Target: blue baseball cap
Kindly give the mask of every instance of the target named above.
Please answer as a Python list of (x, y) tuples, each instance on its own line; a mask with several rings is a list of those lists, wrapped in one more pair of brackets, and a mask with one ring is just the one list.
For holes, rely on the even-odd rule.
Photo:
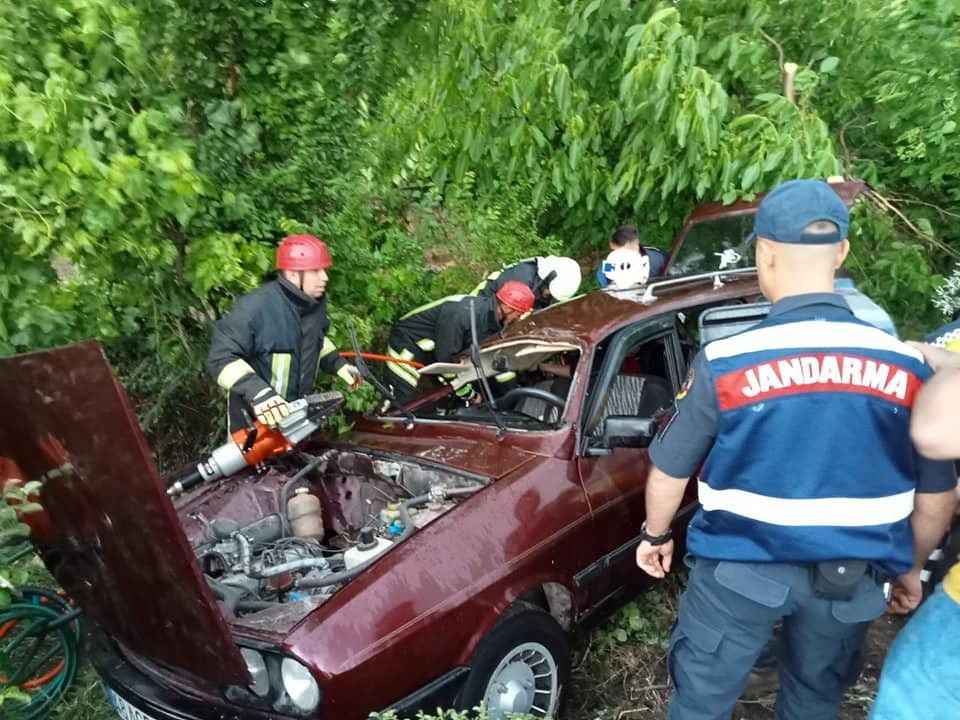
[[(849, 212), (844, 202), (828, 183), (820, 180), (800, 179), (786, 182), (778, 186), (763, 198), (755, 215), (753, 234), (776, 242), (799, 244), (829, 244), (839, 242), (847, 237), (849, 222)], [(823, 233), (809, 233), (804, 231), (810, 224), (819, 221), (832, 222), (837, 228), (835, 232)]]

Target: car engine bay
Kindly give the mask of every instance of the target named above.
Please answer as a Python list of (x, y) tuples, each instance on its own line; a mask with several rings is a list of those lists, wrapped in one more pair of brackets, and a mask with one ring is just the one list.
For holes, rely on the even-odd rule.
[(232, 616), (241, 616), (296, 602), (322, 603), (392, 547), (485, 486), (477, 479), (407, 461), (381, 458), (353, 450), (328, 450), (315, 456), (297, 452), (261, 474), (251, 472), (206, 484), (180, 498), (174, 505), (202, 572), (213, 593)]

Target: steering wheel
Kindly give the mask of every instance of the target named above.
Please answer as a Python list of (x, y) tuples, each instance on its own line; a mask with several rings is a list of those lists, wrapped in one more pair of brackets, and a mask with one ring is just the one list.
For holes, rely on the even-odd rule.
[[(509, 391), (497, 399), (497, 404), (513, 410), (519, 401), (525, 398), (537, 399), (557, 408), (561, 413), (566, 403), (565, 399), (547, 390), (531, 387), (518, 387)], [(520, 413), (534, 417), (528, 413)]]

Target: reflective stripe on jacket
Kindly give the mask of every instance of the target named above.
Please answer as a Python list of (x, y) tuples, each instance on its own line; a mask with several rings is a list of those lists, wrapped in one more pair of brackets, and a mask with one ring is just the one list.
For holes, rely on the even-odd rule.
[(917, 391), (931, 373), (919, 352), (878, 329), (856, 320), (847, 312), (824, 318), (784, 322), (772, 317), (744, 332), (706, 345), (704, 352), (716, 391), (718, 418), (716, 440), (704, 463), (699, 488), (701, 508), (690, 527), (688, 545), (691, 553), (717, 559), (753, 562), (813, 562), (847, 557), (869, 560), (894, 577), (912, 567), (912, 534), (910, 522), (916, 485), (914, 448), (909, 440), (910, 411)]
[(336, 373), (345, 363), (331, 340), (326, 336), (329, 329), (325, 297), (315, 300), (281, 277), (239, 298), (231, 312), (216, 323), (208, 356), (207, 371), (230, 394), (229, 409), (229, 424), (231, 431), (245, 425), (241, 409), (267, 388), (271, 388), (287, 400), (299, 399), (313, 390), (318, 367), (331, 374)]

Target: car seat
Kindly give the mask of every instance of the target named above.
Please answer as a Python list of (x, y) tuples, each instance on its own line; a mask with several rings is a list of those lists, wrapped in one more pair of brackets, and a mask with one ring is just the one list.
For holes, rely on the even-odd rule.
[(658, 376), (645, 374), (618, 374), (603, 400), (603, 409), (597, 423), (591, 430), (591, 435), (595, 437), (602, 436), (605, 418), (611, 416), (653, 417), (659, 411), (671, 405), (673, 401), (673, 391), (669, 381)]
[[(525, 396), (514, 408), (515, 411), (537, 418), (546, 424), (557, 424), (561, 417), (562, 409), (556, 406), (539, 399)], [(538, 382), (531, 387), (545, 390), (562, 398), (566, 398), (572, 381), (567, 378), (555, 378)]]

